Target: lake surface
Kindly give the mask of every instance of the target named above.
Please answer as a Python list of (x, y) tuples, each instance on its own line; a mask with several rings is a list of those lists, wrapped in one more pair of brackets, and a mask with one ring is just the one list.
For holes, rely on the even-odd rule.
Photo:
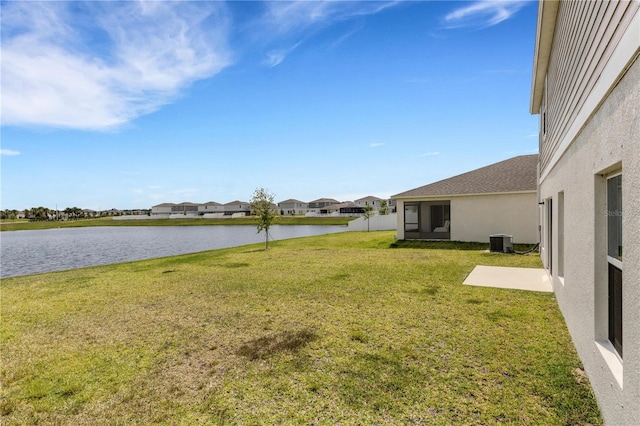
[[(232, 225), (234, 226), (142, 226), (65, 228), (27, 231), (8, 231), (0, 233), (0, 276), (3, 278), (40, 273), (177, 255), (264, 242), (264, 232), (257, 234), (255, 226)], [(282, 226), (275, 225), (270, 230), (271, 240), (278, 240), (348, 231), (346, 226), (326, 226), (310, 225)]]

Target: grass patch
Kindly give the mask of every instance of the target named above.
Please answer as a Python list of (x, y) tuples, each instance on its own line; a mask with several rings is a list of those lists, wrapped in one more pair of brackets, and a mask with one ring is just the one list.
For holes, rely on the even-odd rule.
[(597, 406), (552, 294), (465, 286), (460, 284), (475, 265), (540, 267), (538, 256), (504, 256), (468, 246), (455, 250), (450, 243), (392, 249), (393, 231), (335, 234), (273, 242), (268, 252), (255, 245), (168, 258), (7, 279), (2, 284), (0, 339), (2, 350), (0, 409), (3, 424), (413, 424), (602, 424)]

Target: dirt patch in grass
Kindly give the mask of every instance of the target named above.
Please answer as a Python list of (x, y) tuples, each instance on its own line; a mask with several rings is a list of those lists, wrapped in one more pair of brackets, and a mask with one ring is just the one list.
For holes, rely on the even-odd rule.
[(286, 331), (257, 338), (249, 341), (240, 346), (237, 352), (238, 355), (245, 357), (251, 360), (266, 358), (274, 354), (285, 351), (296, 352), (310, 342), (319, 338), (313, 330), (305, 329), (296, 331)]

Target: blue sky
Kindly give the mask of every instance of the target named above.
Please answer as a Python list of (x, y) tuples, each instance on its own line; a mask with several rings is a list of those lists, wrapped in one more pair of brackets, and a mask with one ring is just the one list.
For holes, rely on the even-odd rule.
[(352, 200), (369, 195), (385, 197), (518, 155), (537, 153), (537, 119), (528, 112), (537, 5), (536, 1), (355, 1), (252, 2), (248, 1), (140, 2), (58, 2), (2, 1), (1, 92), (1, 210), (40, 207), (110, 209), (147, 208), (163, 202), (248, 201), (256, 187), (266, 187), (278, 201), (293, 198), (308, 202), (321, 197)]

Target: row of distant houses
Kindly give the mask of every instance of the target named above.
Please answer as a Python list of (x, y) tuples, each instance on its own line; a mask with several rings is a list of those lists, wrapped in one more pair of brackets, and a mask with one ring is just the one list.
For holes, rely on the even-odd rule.
[[(293, 199), (288, 199), (277, 203), (274, 207), (280, 215), (320, 215), (343, 216), (357, 216), (362, 215), (367, 207), (377, 212), (386, 207), (388, 212), (393, 211), (393, 201), (372, 196), (368, 196), (357, 200), (343, 202), (330, 198), (322, 198), (309, 202)], [(179, 203), (164, 203), (156, 205), (151, 208), (151, 215), (157, 217), (169, 217), (179, 215), (187, 216), (222, 217), (251, 215), (251, 207), (249, 202), (237, 200), (224, 204), (213, 201), (202, 203), (183, 202)]]

